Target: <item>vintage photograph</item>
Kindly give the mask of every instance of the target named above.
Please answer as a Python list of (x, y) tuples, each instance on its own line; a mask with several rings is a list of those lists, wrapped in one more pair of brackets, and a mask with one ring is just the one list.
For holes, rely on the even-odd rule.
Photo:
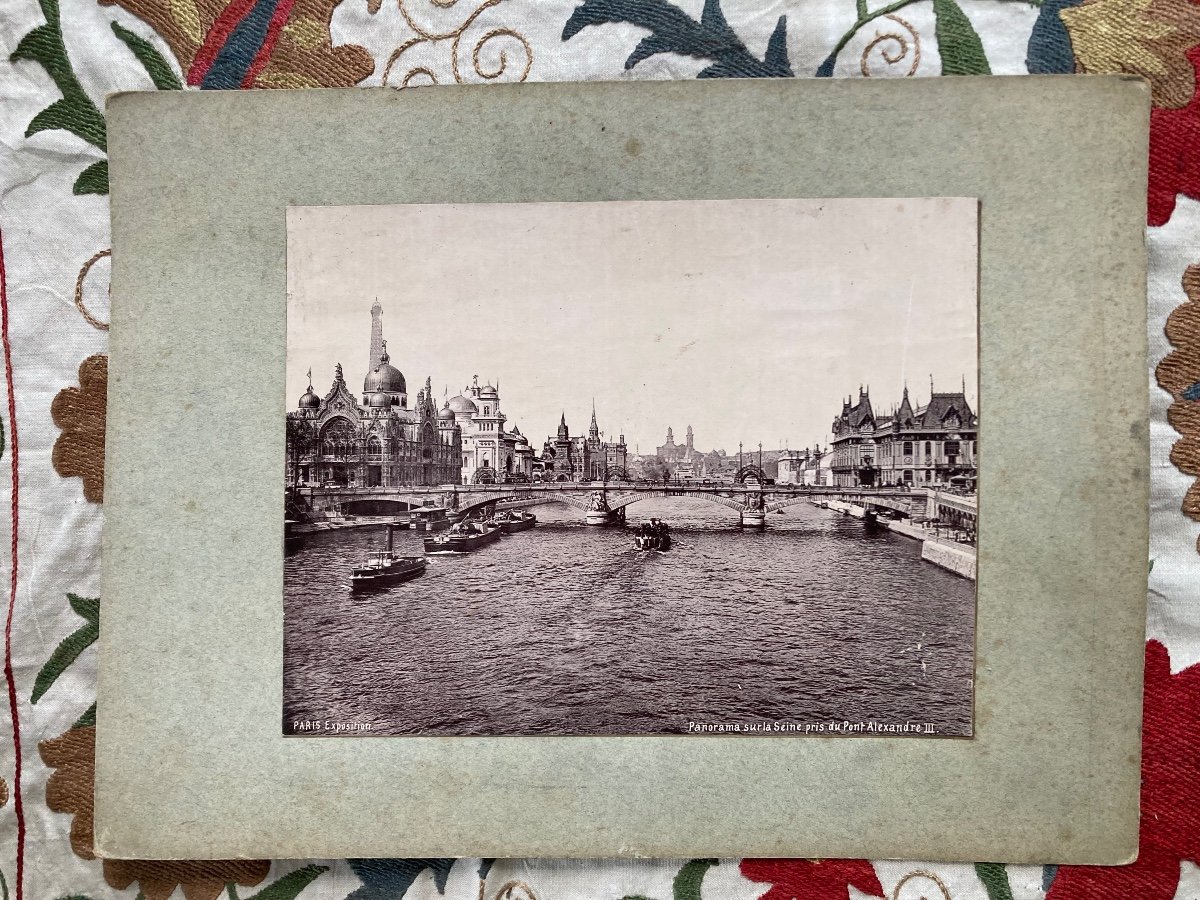
[(296, 736), (737, 735), (781, 737), (971, 737), (973, 724), (978, 459), (978, 202), (971, 198), (884, 198), (293, 207), (287, 213), (287, 314), (282, 733)]

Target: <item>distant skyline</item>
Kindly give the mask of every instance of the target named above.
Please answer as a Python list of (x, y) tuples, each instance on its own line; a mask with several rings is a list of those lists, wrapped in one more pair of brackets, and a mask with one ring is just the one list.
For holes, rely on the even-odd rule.
[(368, 357), (371, 305), (379, 299), (390, 360), (406, 377), (410, 406), (430, 375), (436, 404), (462, 391), (475, 375), (500, 387), (501, 408), (538, 450), (565, 413), (572, 435), (587, 432), (594, 396), (598, 422), (608, 440), (623, 432), (629, 448), (651, 453), (672, 426), (679, 444), (691, 424), (698, 450), (768, 450), (828, 443), (830, 424), (846, 398), (869, 384), (876, 414), (891, 411), (907, 381), (913, 404), (928, 401), (930, 376), (939, 392), (960, 390), (965, 377), (968, 400), (977, 411), (977, 205), (975, 200), (942, 198), (497, 204), (295, 208), (288, 210), (288, 302), (287, 407), (294, 409), (312, 367), (314, 389), (324, 396), (340, 361), (350, 390), (360, 395)]

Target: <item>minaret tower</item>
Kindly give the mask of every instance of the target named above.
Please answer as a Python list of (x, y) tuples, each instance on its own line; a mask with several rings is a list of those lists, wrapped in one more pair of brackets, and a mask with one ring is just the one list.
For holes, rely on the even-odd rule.
[(368, 367), (366, 371), (370, 374), (381, 362), (381, 358), (384, 353), (381, 320), (382, 308), (377, 298), (371, 308), (372, 324)]
[(694, 449), (693, 436), (693, 430), (691, 425), (688, 425), (686, 432), (686, 449), (689, 456), (693, 453)]

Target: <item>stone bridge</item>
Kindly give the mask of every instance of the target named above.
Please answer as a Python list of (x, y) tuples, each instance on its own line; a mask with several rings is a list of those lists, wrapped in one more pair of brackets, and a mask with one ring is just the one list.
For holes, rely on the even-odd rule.
[(766, 526), (766, 515), (793, 505), (819, 500), (839, 500), (860, 506), (869, 513), (888, 508), (907, 516), (929, 515), (931, 492), (920, 489), (775, 485), (752, 481), (730, 484), (622, 482), (561, 482), (522, 484), (486, 484), (364, 488), (346, 487), (300, 489), (315, 511), (336, 508), (347, 514), (385, 514), (426, 506), (444, 506), (462, 515), (498, 504), (505, 509), (557, 503), (581, 510), (588, 525), (610, 525), (624, 522), (626, 508), (644, 499), (682, 497), (718, 504), (737, 513), (743, 526), (760, 528)]

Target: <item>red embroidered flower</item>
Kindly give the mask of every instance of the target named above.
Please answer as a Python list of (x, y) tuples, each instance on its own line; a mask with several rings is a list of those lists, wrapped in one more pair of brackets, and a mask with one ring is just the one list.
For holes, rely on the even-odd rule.
[(1104, 898), (1136, 898), (1140, 900), (1173, 900), (1177, 889), (1181, 860), (1200, 861), (1200, 824), (1195, 811), (1200, 808), (1200, 663), (1171, 676), (1168, 650), (1158, 641), (1149, 641), (1146, 648), (1145, 697), (1143, 733), (1140, 852), (1136, 863), (1121, 867), (1065, 866), (1059, 869), (1046, 900), (1100, 900)]
[[(1148, 222), (1152, 227), (1166, 224), (1174, 209), (1177, 193), (1200, 199), (1200, 86), (1197, 86), (1188, 105), (1178, 109), (1151, 108), (1149, 151), (1150, 158), (1148, 203)], [(1186, 54), (1194, 69), (1200, 71), (1200, 44)], [(1200, 85), (1200, 73), (1196, 83)]]
[(883, 897), (883, 890), (872, 864), (864, 860), (745, 859), (739, 864), (742, 875), (751, 881), (769, 883), (773, 886), (760, 896), (759, 900), (847, 900), (850, 885), (868, 896)]

